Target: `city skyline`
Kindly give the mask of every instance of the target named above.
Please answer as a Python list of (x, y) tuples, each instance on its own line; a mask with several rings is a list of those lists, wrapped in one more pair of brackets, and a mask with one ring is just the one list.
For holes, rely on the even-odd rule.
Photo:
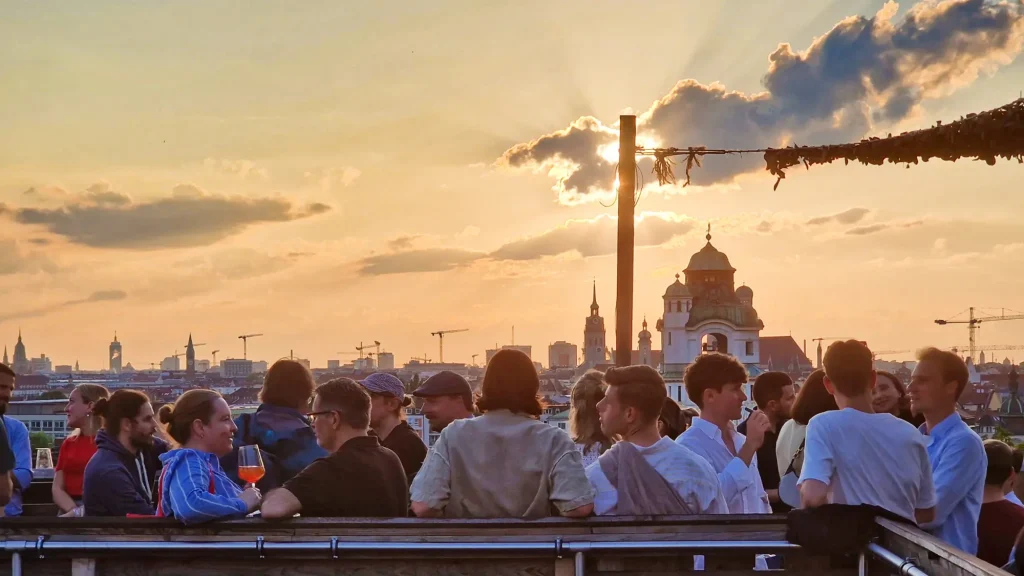
[[(113, 333), (137, 370), (180, 351), (190, 332), (221, 358), (242, 358), (241, 334), (265, 333), (249, 344), (249, 357), (272, 361), (290, 352), (319, 364), (376, 339), (400, 361), (412, 356), (438, 357), (437, 330), (469, 328), (444, 340), (444, 360), (467, 362), (495, 344), (529, 343), (543, 362), (548, 344), (563, 340), (582, 348), (594, 279), (609, 339), (615, 332), (615, 207), (608, 207), (614, 174), (612, 139), (619, 113), (637, 113), (644, 143), (671, 146), (839, 143), (929, 126), (1017, 99), (1024, 84), (1024, 18), (1018, 5), (951, 2), (890, 4), (872, 0), (806, 5), (778, 0), (734, 12), (724, 5), (639, 2), (630, 8), (644, 17), (642, 42), (608, 42), (621, 31), (622, 7), (581, 2), (533, 3), (510, 6), (441, 1), (432, 5), (306, 3), (300, 8), (258, 2), (242, 14), (226, 6), (184, 2), (146, 7), (97, 2), (88, 11), (55, 11), (33, 4), (10, 4), (0, 25), (0, 72), (7, 81), (0, 102), (5, 121), (0, 165), (0, 341), (11, 349), (21, 328), (31, 357), (44, 353), (57, 364), (107, 368)], [(652, 326), (662, 313), (661, 295), (703, 243), (706, 224), (738, 270), (736, 281), (753, 287), (763, 335), (792, 335), (799, 344), (817, 337), (850, 336), (882, 350), (967, 344), (966, 328), (933, 324), (970, 307), (1024, 310), (1024, 196), (1013, 194), (1024, 172), (1017, 163), (933, 162), (913, 167), (838, 165), (791, 171), (777, 191), (756, 154), (739, 160), (711, 158), (693, 170), (693, 186), (657, 186), (646, 164), (637, 227), (633, 343), (645, 316)], [(978, 344), (1024, 344), (1024, 321), (983, 325)], [(956, 29), (957, 43), (942, 35)]]

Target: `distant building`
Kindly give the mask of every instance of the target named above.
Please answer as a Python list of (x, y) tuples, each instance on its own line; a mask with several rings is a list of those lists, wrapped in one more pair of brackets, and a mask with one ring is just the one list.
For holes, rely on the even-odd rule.
[(759, 366), (762, 370), (786, 372), (795, 380), (814, 370), (811, 362), (802, 349), (791, 336), (760, 336)]
[(10, 366), (13, 370), (18, 375), (31, 373), (31, 366), (28, 359), (25, 345), (22, 340), (21, 330), (19, 330), (18, 340), (15, 346), (14, 351), (13, 362)]
[[(294, 360), (303, 366), (307, 369), (307, 370), (311, 368), (311, 362), (307, 359), (297, 358)], [(264, 368), (264, 373), (266, 370), (266, 368)]]
[(56, 399), (52, 400), (35, 400), (13, 401), (9, 403), (5, 414), (23, 423), (28, 428), (29, 432), (45, 432), (53, 441), (62, 441), (69, 433), (66, 427), (67, 417), (65, 410), (67, 399)]
[(522, 352), (532, 359), (532, 346), (528, 345), (504, 345), (499, 348), (485, 350), (485, 357), (487, 364), (500, 350), (516, 350)]
[(253, 362), (246, 359), (226, 359), (221, 362), (221, 373), (224, 378), (243, 378), (247, 377), (253, 373)]
[(195, 378), (196, 367), (195, 360), (195, 349), (193, 343), (192, 335), (190, 333), (186, 349), (186, 380), (192, 382)]
[(679, 378), (687, 366), (700, 355), (711, 352), (719, 352), (733, 355), (755, 375), (760, 369), (759, 335), (764, 326), (752, 304), (754, 292), (748, 286), (735, 287), (735, 269), (731, 265), (727, 256), (712, 246), (709, 228), (706, 246), (692, 255), (684, 273), (685, 283), (679, 282), (679, 274), (663, 295), (664, 314), (657, 324), (657, 328), (662, 334), (663, 372), (667, 378)]
[(375, 370), (375, 365), (374, 361), (372, 357), (362, 357), (354, 360), (353, 364), (355, 370), (360, 371), (370, 372)]
[(600, 316), (598, 304), (596, 298), (596, 281), (593, 286), (593, 297), (590, 316), (585, 320), (584, 341), (584, 354), (583, 369), (592, 369), (607, 362), (606, 333), (604, 319)]
[(73, 373), (73, 366), (69, 365), (57, 365), (54, 371), (58, 374), (69, 374)]
[(394, 370), (395, 366), (394, 355), (389, 352), (381, 352), (378, 356), (378, 368), (383, 371), (390, 370)]
[(180, 371), (180, 356), (169, 356), (162, 360), (160, 364), (160, 369), (163, 371)]
[(121, 373), (122, 369), (122, 346), (118, 339), (115, 331), (113, 342), (110, 343), (108, 353), (110, 371), (116, 374)]
[(563, 341), (558, 341), (549, 345), (548, 351), (549, 361), (548, 365), (549, 369), (566, 368), (575, 369), (578, 364), (578, 349), (576, 345)]
[(204, 372), (209, 371), (211, 365), (211, 361), (205, 359), (196, 361), (196, 370), (199, 372)]
[(328, 360), (327, 365), (328, 370), (336, 370), (340, 369), (340, 360), (339, 360), (333, 359), (335, 360)]
[(266, 373), (268, 370), (268, 361), (252, 361), (252, 373)]
[(51, 359), (47, 358), (44, 353), (38, 358), (34, 358), (29, 361), (29, 372), (36, 374), (45, 374), (52, 373), (53, 369)]

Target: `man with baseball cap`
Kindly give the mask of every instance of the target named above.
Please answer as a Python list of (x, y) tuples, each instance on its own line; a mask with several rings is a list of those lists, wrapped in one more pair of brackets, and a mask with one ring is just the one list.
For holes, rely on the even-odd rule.
[(427, 417), (434, 432), (440, 432), (455, 420), (473, 417), (473, 396), (471, 388), (466, 379), (452, 371), (442, 371), (427, 379), (412, 395), (423, 399), (422, 413)]
[(383, 446), (398, 455), (410, 484), (422, 465), (427, 452), (426, 444), (406, 421), (405, 407), (411, 404), (411, 399), (405, 395), (405, 386), (400, 379), (389, 373), (378, 372), (370, 375), (359, 383), (370, 393), (371, 401), (370, 427)]

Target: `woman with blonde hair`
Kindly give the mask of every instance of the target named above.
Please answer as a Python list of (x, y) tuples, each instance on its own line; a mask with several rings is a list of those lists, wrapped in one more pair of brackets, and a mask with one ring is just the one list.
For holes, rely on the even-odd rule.
[(97, 400), (109, 398), (109, 392), (104, 386), (93, 384), (80, 384), (72, 391), (65, 409), (67, 416), (67, 428), (75, 430), (61, 443), (51, 490), (53, 501), (59, 508), (62, 516), (70, 516), (79, 517), (83, 515), (82, 499), (85, 467), (97, 449), (95, 437), (103, 425), (100, 416), (93, 411)]
[(590, 370), (581, 376), (572, 388), (570, 400), (569, 425), (569, 433), (577, 448), (582, 454), (584, 468), (597, 461), (600, 455), (612, 446), (613, 441), (602, 432), (597, 405), (605, 396), (607, 385), (604, 381), (602, 372)]

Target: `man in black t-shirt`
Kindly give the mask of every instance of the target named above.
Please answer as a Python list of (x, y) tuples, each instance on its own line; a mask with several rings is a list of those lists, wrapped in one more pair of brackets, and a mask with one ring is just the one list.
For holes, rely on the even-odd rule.
[(404, 385), (400, 379), (390, 373), (378, 372), (359, 382), (370, 395), (371, 401), (370, 421), (371, 434), (376, 435), (382, 445), (395, 453), (402, 462), (403, 468), (410, 483), (420, 469), (427, 454), (426, 443), (405, 420), (405, 409), (411, 402), (411, 398), (406, 395)]
[[(776, 445), (778, 434), (782, 426), (790, 417), (790, 413), (795, 396), (794, 384), (788, 374), (781, 372), (766, 372), (759, 375), (754, 381), (752, 395), (755, 402), (760, 410), (767, 415), (771, 424), (771, 429), (765, 433), (763, 444), (757, 452), (757, 464), (763, 487), (767, 491), (773, 512), (778, 513), (788, 512), (791, 508), (780, 500), (778, 493), (780, 481), (776, 452)], [(746, 434), (746, 420), (737, 427), (738, 432)]]
[(318, 443), (331, 454), (317, 460), (282, 486), (267, 494), (261, 507), (261, 515), (267, 519), (291, 517), (297, 513), (315, 517), (406, 517), (409, 508), (408, 483), (401, 461), (395, 453), (381, 445), (377, 438), (368, 434), (370, 414), (370, 396), (359, 384), (349, 378), (340, 378), (321, 385), (315, 391), (311, 416)]

